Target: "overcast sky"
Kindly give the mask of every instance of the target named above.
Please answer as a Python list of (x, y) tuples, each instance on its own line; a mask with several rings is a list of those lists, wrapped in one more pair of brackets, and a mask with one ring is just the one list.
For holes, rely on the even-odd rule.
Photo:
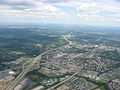
[(119, 26), (120, 24), (120, 0), (0, 0), (0, 22), (22, 22), (39, 23), (43, 23), (41, 22), (48, 23), (68, 23), (77, 24), (96, 25), (105, 25), (112, 26), (110, 25)]

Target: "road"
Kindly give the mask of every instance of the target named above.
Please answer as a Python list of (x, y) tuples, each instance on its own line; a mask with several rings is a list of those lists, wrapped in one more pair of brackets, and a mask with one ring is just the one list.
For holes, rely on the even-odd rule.
[(8, 85), (5, 89), (6, 90), (13, 90), (16, 85), (19, 84), (19, 83), (23, 78), (26, 74), (36, 62), (38, 60), (33, 60), (31, 64), (28, 66), (30, 67), (28, 67), (21, 72), (17, 77), (18, 78), (14, 78), (16, 79)]
[(80, 70), (79, 70), (76, 72), (68, 78), (64, 80), (56, 85), (55, 85), (52, 87), (46, 90), (53, 90), (57, 87), (68, 81), (68, 80), (72, 78), (80, 72)]
[[(23, 63), (23, 68), (21, 73), (7, 86), (4, 90), (13, 90), (19, 83), (29, 71), (35, 63), (39, 61), (40, 62), (42, 56), (45, 54), (54, 50), (60, 49), (61, 48), (72, 44), (72, 43), (69, 39), (68, 41), (68, 37), (70, 37), (70, 34), (67, 35), (66, 36), (65, 34), (64, 39), (69, 42), (67, 45), (63, 46), (50, 50), (44, 52), (36, 57), (32, 59), (31, 59), (24, 64)], [(29, 66), (26, 67), (28, 68), (24, 68), (26, 63), (29, 63), (27, 62), (31, 62)]]

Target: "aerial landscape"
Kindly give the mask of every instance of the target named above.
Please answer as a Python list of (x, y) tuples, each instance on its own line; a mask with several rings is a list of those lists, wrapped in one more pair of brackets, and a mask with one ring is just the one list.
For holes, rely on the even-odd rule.
[[(24, 0), (0, 0), (0, 90), (120, 90), (120, 25), (120, 0), (85, 0), (60, 0)], [(75, 17), (75, 14), (79, 14)]]

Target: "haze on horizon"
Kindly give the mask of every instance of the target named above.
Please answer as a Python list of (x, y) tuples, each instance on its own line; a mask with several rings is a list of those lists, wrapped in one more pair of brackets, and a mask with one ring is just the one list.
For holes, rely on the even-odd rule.
[(113, 26), (119, 26), (120, 22), (120, 0), (0, 0), (0, 22), (18, 22), (23, 23), (27, 22), (36, 23), (60, 23), (75, 24), (94, 25)]

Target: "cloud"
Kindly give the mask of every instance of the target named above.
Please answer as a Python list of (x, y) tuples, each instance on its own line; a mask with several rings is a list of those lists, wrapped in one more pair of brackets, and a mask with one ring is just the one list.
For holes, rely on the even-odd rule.
[(35, 3), (43, 2), (44, 3), (54, 3), (67, 2), (72, 1), (70, 0), (0, 0), (0, 5), (4, 5), (17, 6), (31, 6), (35, 5)]
[(113, 17), (120, 18), (120, 13), (118, 14), (111, 14), (108, 16)]
[(70, 0), (39, 0), (40, 2), (49, 3), (55, 3), (68, 2), (72, 0)]
[[(19, 0), (18, 1), (12, 0), (11, 2), (14, 2), (14, 5), (10, 5), (10, 3), (8, 4), (7, 2), (7, 5), (1, 5), (0, 8), (0, 13), (4, 15), (6, 15), (18, 17), (37, 17), (35, 18), (39, 17), (43, 17), (41, 18), (46, 17), (44, 18), (49, 17), (59, 18), (64, 17), (69, 17), (69, 14), (68, 13), (63, 11), (59, 8), (56, 8), (55, 6), (48, 4), (40, 2), (34, 2), (33, 4), (27, 4), (26, 7), (24, 3), (24, 5), (21, 3), (22, 2), (25, 1), (27, 2), (27, 0), (21, 0), (21, 2), (19, 1)], [(15, 3), (17, 3), (16, 7), (15, 4)], [(30, 3), (30, 2), (32, 3), (32, 1), (28, 2)], [(7, 1), (9, 2), (11, 1)]]
[(76, 7), (76, 8), (78, 12), (78, 13), (77, 17), (81, 20), (89, 20), (87, 21), (91, 20), (93, 21), (97, 20), (95, 21), (100, 21), (104, 19), (104, 17), (98, 14), (102, 11), (101, 10), (97, 5), (98, 4), (91, 2), (93, 3), (83, 3), (78, 7)]
[(115, 22), (115, 21), (119, 22), (120, 20), (120, 3), (112, 0), (100, 0), (102, 1), (98, 0), (89, 0), (88, 2), (88, 0), (85, 2), (82, 1), (78, 3), (74, 3), (73, 5), (76, 9), (78, 13), (77, 14), (77, 18), (78, 16), (79, 20), (85, 21), (89, 21), (92, 22), (90, 21), (102, 22), (100, 23), (105, 22), (109, 22), (107, 23), (111, 22)]
[(58, 19), (59, 18), (64, 21), (67, 20), (69, 21), (69, 19), (73, 22), (71, 23), (86, 21), (86, 23), (91, 23), (91, 21), (97, 22), (101, 22), (101, 21), (106, 23), (107, 21), (109, 24), (109, 21), (114, 22), (120, 22), (120, 2), (118, 2), (114, 0), (0, 0), (0, 17), (5, 17), (9, 16), (10, 17), (14, 16), (14, 18), (19, 19), (19, 17), (25, 18), (29, 17), (33, 17), (37, 19), (38, 18), (46, 18), (53, 19), (57, 21)]
[(120, 19), (110, 19), (113, 21), (120, 22)]
[(89, 3), (83, 3), (85, 4), (81, 4), (79, 8), (78, 6), (77, 10), (80, 12), (78, 13), (86, 13), (91, 14), (95, 14), (100, 12), (100, 9), (98, 8), (96, 3), (91, 3), (87, 4)]
[(94, 14), (89, 14), (91, 15), (87, 14), (78, 14), (78, 18), (81, 20), (86, 20), (91, 21), (89, 20), (94, 21), (103, 21), (105, 18), (102, 16)]
[(4, 5), (17, 6), (30, 6), (34, 4), (33, 0), (0, 0), (0, 5)]
[(118, 14), (112, 14), (108, 15), (109, 19), (113, 22), (120, 22), (120, 13)]

